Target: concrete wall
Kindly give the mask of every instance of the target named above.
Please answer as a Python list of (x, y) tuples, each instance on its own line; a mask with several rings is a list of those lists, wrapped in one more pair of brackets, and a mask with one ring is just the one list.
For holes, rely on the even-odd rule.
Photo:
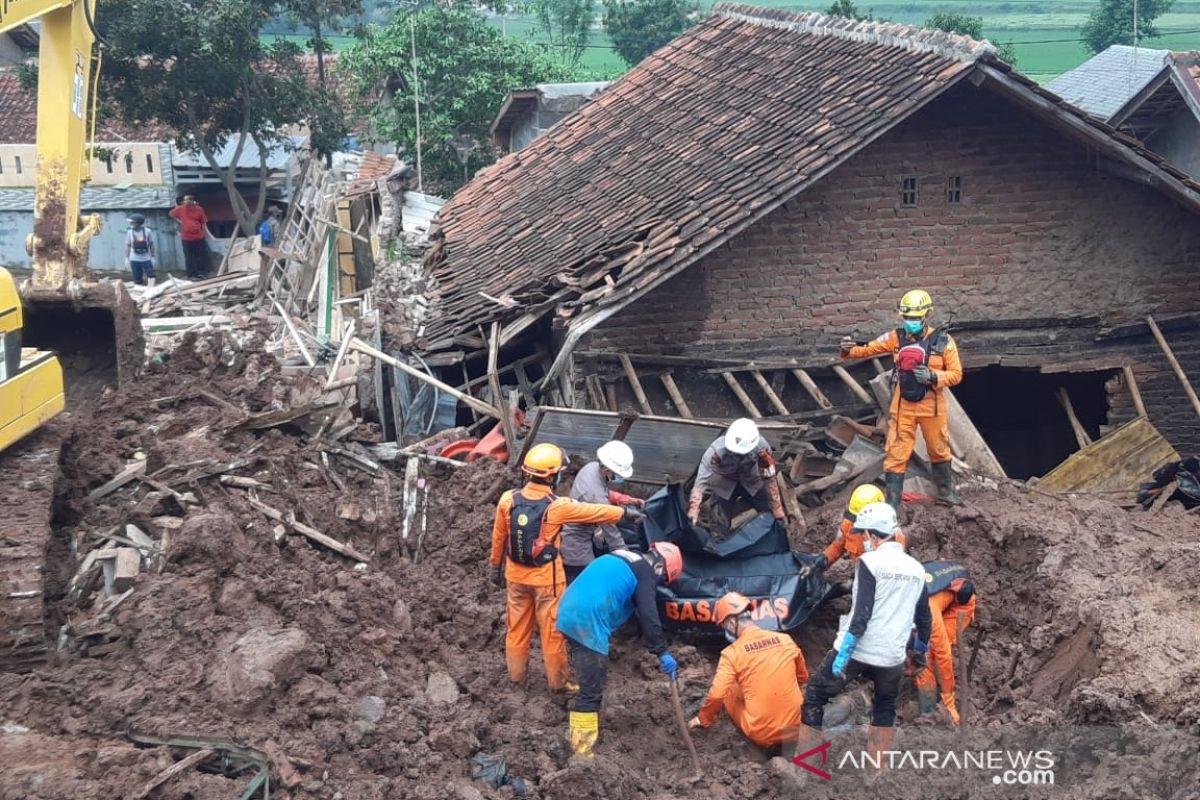
[[(120, 184), (132, 184), (142, 186), (162, 185), (166, 179), (161, 162), (161, 145), (157, 143), (144, 143), (100, 145), (115, 150), (115, 157), (111, 164), (95, 159), (91, 161), (92, 177), (89, 186), (114, 186)], [(37, 157), (35, 144), (0, 144), (0, 188), (35, 187)]]
[[(128, 227), (126, 221), (130, 211), (99, 211), (103, 225), (101, 233), (91, 241), (89, 253), (89, 268), (110, 271), (124, 270), (125, 235)], [(25, 249), (25, 238), (33, 231), (33, 211), (0, 211), (0, 266), (28, 268), (33, 265)], [(167, 210), (143, 211), (147, 219), (147, 226), (156, 232), (157, 269), (182, 273), (184, 269), (182, 249), (175, 231), (178, 226), (167, 217)]]
[[(1097, 172), (1087, 149), (1066, 139), (989, 94), (964, 84), (847, 162), (818, 185), (607, 322), (583, 346), (624, 348), (632, 352), (752, 356), (791, 356), (812, 360), (835, 356), (838, 336), (850, 331), (869, 336), (896, 325), (895, 304), (905, 290), (920, 287), (932, 291), (939, 320), (954, 318), (963, 355), (978, 364), (1020, 354), (1028, 364), (1130, 357), (1141, 377), (1151, 417), (1180, 448), (1200, 450), (1200, 424), (1145, 328), (1125, 339), (1095, 342), (1105, 327), (1138, 321), (1151, 312), (1161, 317), (1200, 310), (1200, 220), (1152, 189)], [(1169, 334), (1186, 369), (1200, 380), (1200, 333), (1192, 323)], [(917, 207), (901, 207), (900, 187), (905, 176), (920, 181)], [(1078, 326), (1034, 327), (1033, 319), (1097, 317)], [(950, 177), (962, 178), (962, 202), (948, 204), (945, 189)], [(1020, 319), (997, 329), (984, 329), (991, 321)]]

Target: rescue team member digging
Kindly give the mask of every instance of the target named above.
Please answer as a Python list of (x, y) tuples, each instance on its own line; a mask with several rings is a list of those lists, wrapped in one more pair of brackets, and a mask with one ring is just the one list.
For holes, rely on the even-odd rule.
[(712, 726), (723, 707), (735, 725), (752, 741), (762, 747), (771, 747), (796, 738), (804, 696), (801, 688), (809, 679), (803, 654), (788, 634), (761, 629), (752, 619), (750, 599), (738, 593), (730, 591), (718, 601), (714, 618), (731, 644), (722, 651), (712, 686), (698, 713), (687, 725), (692, 729)]
[(962, 626), (964, 631), (974, 619), (976, 604), (975, 588), (968, 570), (961, 564), (945, 561), (930, 561), (923, 564), (926, 574), (926, 588), (931, 616), (930, 661), (926, 668), (917, 670), (915, 676), (920, 711), (924, 714), (933, 712), (936, 704), (935, 695), (939, 682), (941, 686), (941, 700), (955, 726), (961, 723), (956, 703), (952, 647), (957, 645), (957, 619), (962, 614)]
[[(587, 503), (608, 503), (614, 505), (644, 507), (646, 501), (622, 493), (612, 488), (633, 475), (633, 451), (622, 441), (609, 441), (597, 450), (597, 461), (588, 463), (576, 475), (570, 494), (572, 500)], [(563, 527), (562, 552), (567, 584), (571, 583), (594, 558), (593, 540), (600, 537), (609, 552), (625, 548), (625, 541), (614, 524), (592, 525), (570, 524)]]
[(611, 636), (636, 613), (644, 641), (649, 651), (658, 657), (663, 671), (674, 681), (677, 674), (677, 663), (667, 650), (656, 605), (656, 586), (676, 581), (683, 570), (682, 552), (673, 543), (652, 543), (650, 551), (644, 554), (623, 550), (601, 556), (590, 563), (564, 593), (558, 613), (557, 628), (569, 643), (571, 671), (580, 688), (569, 716), (569, 740), (575, 753), (584, 756), (592, 756), (599, 729), (599, 712), (607, 679), (608, 656)]
[(723, 436), (717, 438), (706, 450), (699, 465), (689, 502), (688, 517), (693, 525), (698, 524), (701, 505), (707, 493), (711, 492), (726, 520), (733, 520), (735, 502), (739, 494), (749, 499), (752, 507), (759, 512), (770, 512), (780, 521), (786, 518), (778, 486), (775, 481), (776, 467), (770, 444), (759, 433), (757, 425), (750, 419), (742, 418), (734, 421)]
[[(534, 627), (539, 629), (548, 682), (552, 689), (561, 689), (566, 685), (568, 664), (565, 641), (555, 628), (560, 586), (564, 584), (564, 570), (559, 552), (559, 541), (563, 525), (569, 523), (614, 523), (622, 519), (637, 521), (645, 516), (637, 509), (598, 504), (579, 503), (554, 496), (553, 490), (564, 462), (562, 450), (551, 444), (539, 444), (530, 449), (521, 468), (531, 478), (522, 489), (503, 493), (497, 507), (493, 528), (490, 564), (496, 568), (495, 581), (499, 585), (502, 568), (507, 582), (507, 622), (506, 657), (509, 676), (514, 683), (525, 679)], [(507, 555), (507, 566), (501, 565)]]
[(865, 507), (856, 518), (855, 529), (867, 532), (866, 551), (858, 560), (853, 584), (851, 613), (842, 616), (834, 647), (826, 656), (806, 688), (797, 752), (804, 753), (820, 743), (824, 709), (828, 701), (859, 676), (869, 677), (874, 685), (872, 720), (868, 736), (868, 751), (874, 755), (889, 750), (895, 717), (895, 706), (905, 665), (906, 653), (914, 621), (917, 629), (912, 658), (916, 668), (924, 667), (931, 627), (924, 568), (893, 539), (898, 526), (895, 510), (889, 504), (876, 502)]
[[(884, 494), (875, 484), (863, 484), (854, 489), (835, 538), (827, 547), (817, 563), (804, 565), (799, 571), (799, 577), (806, 579), (815, 572), (820, 573), (836, 562), (844, 553), (849, 554), (852, 562), (856, 562), (865, 550), (863, 533), (854, 530), (854, 521), (858, 513), (869, 504), (886, 500)], [(894, 539), (904, 547), (907, 543), (903, 531), (897, 531)]]
[(856, 346), (852, 337), (844, 337), (841, 342), (842, 360), (867, 358), (885, 353), (893, 354), (895, 365), (893, 376), (895, 391), (891, 405), (884, 466), (887, 502), (899, 511), (907, 465), (915, 443), (916, 431), (919, 425), (927, 446), (940, 501), (954, 506), (962, 502), (955, 491), (948, 423), (948, 408), (943, 391), (962, 382), (962, 369), (956, 343), (950, 335), (929, 325), (932, 302), (929, 294), (922, 290), (912, 290), (905, 294), (898, 305), (902, 327), (883, 334), (865, 346)]

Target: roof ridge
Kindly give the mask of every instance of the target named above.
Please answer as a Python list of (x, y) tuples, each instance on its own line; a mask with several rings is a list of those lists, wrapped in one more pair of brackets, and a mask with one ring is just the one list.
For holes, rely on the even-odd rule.
[(899, 48), (914, 52), (926, 52), (962, 62), (971, 63), (985, 56), (996, 56), (997, 49), (987, 40), (980, 41), (968, 36), (893, 22), (857, 21), (849, 18), (829, 16), (815, 12), (792, 12), (776, 8), (764, 8), (741, 3), (723, 2), (713, 6), (713, 16), (737, 20), (762, 26)]

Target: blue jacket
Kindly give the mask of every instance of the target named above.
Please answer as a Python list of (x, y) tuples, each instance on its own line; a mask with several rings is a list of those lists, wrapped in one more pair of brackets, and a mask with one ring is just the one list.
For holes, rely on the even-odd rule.
[(656, 603), (657, 579), (651, 566), (641, 555), (628, 551), (606, 554), (592, 561), (567, 588), (560, 601), (556, 627), (563, 635), (596, 652), (608, 655), (611, 635), (631, 618), (636, 610), (644, 639), (649, 650), (657, 656), (666, 650)]

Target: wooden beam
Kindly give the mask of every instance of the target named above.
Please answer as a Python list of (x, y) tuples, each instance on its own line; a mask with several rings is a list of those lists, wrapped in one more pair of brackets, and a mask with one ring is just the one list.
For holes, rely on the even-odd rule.
[(865, 402), (870, 403), (875, 402), (875, 398), (862, 387), (848, 372), (844, 367), (839, 364), (831, 366), (836, 375), (851, 389), (851, 391)]
[(145, 472), (146, 468), (146, 458), (142, 457), (131, 462), (114, 477), (87, 495), (87, 500), (94, 501), (104, 497), (120, 488)]
[(253, 507), (271, 519), (282, 523), (308, 538), (334, 551), (363, 563), (369, 562), (370, 558), (349, 545), (344, 544), (321, 532), (296, 520), (294, 513), (290, 511), (285, 514), (247, 495), (245, 499)]
[(746, 393), (734, 375), (729, 372), (720, 372), (721, 376), (740, 401), (745, 409), (752, 419), (761, 419), (762, 415), (757, 407)]
[(786, 406), (770, 384), (760, 370), (755, 369), (750, 373), (759, 386), (765, 396), (779, 414), (786, 415), (790, 413)]
[(673, 377), (670, 372), (664, 372), (660, 374), (660, 379), (672, 401), (675, 405), (680, 415), (685, 418), (695, 418), (693, 414), (673, 379)]
[(808, 373), (804, 369), (794, 368), (791, 372), (821, 409), (829, 409), (833, 407), (832, 403), (822, 391)]
[(204, 748), (195, 752), (170, 766), (129, 795), (130, 800), (143, 800), (147, 797), (157, 788), (176, 776), (191, 769), (214, 755), (217, 751), (212, 748)]
[(1067, 416), (1080, 449), (1082, 450), (1092, 443), (1091, 437), (1087, 434), (1077, 417), (1070, 400), (1069, 395), (1065, 387), (1059, 386), (1056, 392), (1058, 399), (1064, 410)]
[(497, 419), (503, 419), (502, 411), (435, 378), (378, 350), (356, 337), (352, 339), (351, 348), (387, 364), (452, 396), (469, 406), (482, 413)]
[(1186, 374), (1179, 363), (1157, 324), (1152, 316), (1147, 316), (1147, 324), (1183, 387), (1197, 414), (1200, 415), (1200, 401)]
[(599, 382), (599, 378), (593, 373), (585, 376), (585, 385), (587, 393), (593, 407), (597, 410), (610, 410)]
[(491, 328), (488, 361), (488, 377), (493, 401), (501, 411), (501, 421), (506, 441), (508, 453), (516, 453), (517, 443), (514, 424), (509, 409), (509, 404), (502, 394), (498, 371), (498, 358), (500, 325), (499, 321), (493, 321)]
[(1130, 393), (1136, 412), (1138, 416), (1147, 416), (1141, 393), (1131, 366), (1127, 363), (1122, 367), (1126, 385)]
[(622, 352), (619, 357), (623, 369), (641, 409), (643, 414), (652, 415), (653, 411), (648, 401), (636, 372), (628, 355)]

